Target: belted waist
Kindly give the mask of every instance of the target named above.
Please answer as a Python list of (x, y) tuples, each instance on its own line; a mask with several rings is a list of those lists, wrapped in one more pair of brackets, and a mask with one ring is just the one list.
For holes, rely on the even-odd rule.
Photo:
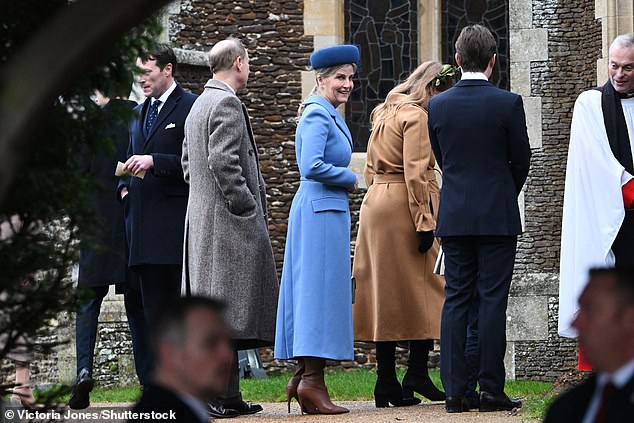
[[(375, 174), (373, 178), (373, 183), (376, 184), (399, 183), (405, 183), (404, 174)], [(425, 172), (425, 176), (428, 181), (436, 181), (435, 171), (432, 169), (427, 169)]]
[(376, 184), (399, 183), (405, 183), (404, 174), (375, 174), (373, 178), (373, 183)]

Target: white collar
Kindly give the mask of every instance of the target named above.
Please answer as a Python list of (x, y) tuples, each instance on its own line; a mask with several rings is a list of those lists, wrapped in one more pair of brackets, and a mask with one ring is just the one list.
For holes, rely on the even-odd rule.
[(488, 81), (488, 79), (484, 73), (480, 72), (463, 72), (462, 75), (461, 80), (483, 80)]
[(612, 382), (617, 389), (622, 389), (634, 375), (634, 358), (614, 372), (610, 374), (602, 372), (599, 375), (597, 385), (604, 386), (607, 382)]
[(179, 397), (185, 404), (189, 406), (193, 413), (198, 417), (201, 422), (205, 422), (209, 421), (209, 414), (205, 405), (202, 401), (195, 397), (187, 393), (180, 391), (175, 391)]
[(176, 87), (177, 85), (175, 81), (172, 84), (158, 99), (152, 98), (151, 103), (152, 104), (157, 100), (161, 101), (161, 104), (165, 104), (165, 103)]

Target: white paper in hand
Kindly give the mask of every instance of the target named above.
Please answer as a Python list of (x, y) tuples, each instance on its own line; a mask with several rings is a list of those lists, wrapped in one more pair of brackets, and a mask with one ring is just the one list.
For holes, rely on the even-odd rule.
[(141, 179), (143, 179), (146, 173), (146, 171), (145, 170), (140, 172), (136, 174), (132, 174), (132, 173), (128, 171), (124, 171), (124, 163), (123, 163), (119, 161), (117, 164), (115, 172), (115, 176), (132, 176), (137, 177)]

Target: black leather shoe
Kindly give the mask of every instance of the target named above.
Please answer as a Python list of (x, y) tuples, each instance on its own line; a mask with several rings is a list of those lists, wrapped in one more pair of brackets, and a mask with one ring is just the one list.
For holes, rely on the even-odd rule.
[(470, 409), (479, 409), (480, 405), (480, 399), (479, 394), (475, 391), (471, 391), (473, 392), (469, 392), (464, 396), (467, 400)]
[(89, 407), (90, 403), (89, 393), (91, 392), (94, 386), (94, 380), (92, 378), (88, 369), (82, 368), (78, 375), (75, 384), (72, 388), (68, 405), (72, 409), (84, 409)]
[(241, 415), (245, 415), (254, 414), (259, 412), (263, 410), (262, 406), (258, 404), (254, 404), (250, 402), (241, 401), (237, 403), (227, 403), (223, 405), (225, 409), (233, 410), (237, 411)]
[(232, 418), (240, 416), (240, 414), (237, 410), (225, 408), (222, 404), (207, 403), (207, 409), (211, 417), (220, 419), (223, 418)]
[(481, 391), (480, 394), (480, 402), (479, 411), (483, 412), (512, 410), (516, 408), (520, 408), (522, 404), (521, 400), (517, 399), (513, 399), (509, 398), (506, 394), (502, 393), (498, 395), (493, 395), (489, 393)]
[(445, 407), (447, 413), (454, 413), (467, 412), (470, 410), (469, 405), (466, 398), (462, 396), (448, 396), (445, 401)]

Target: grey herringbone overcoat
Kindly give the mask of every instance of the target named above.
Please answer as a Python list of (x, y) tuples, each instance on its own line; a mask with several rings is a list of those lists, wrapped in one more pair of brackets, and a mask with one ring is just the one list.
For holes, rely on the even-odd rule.
[(203, 94), (196, 100), (185, 123), (182, 163), (186, 181), (191, 185), (185, 227), (184, 258), (182, 292), (186, 294), (209, 296), (224, 301), (227, 305), (225, 317), (231, 328), (239, 350), (272, 344), (274, 340), (276, 310), (279, 287), (268, 230), (266, 207), (265, 185), (259, 168), (257, 150), (246, 108), (226, 84), (212, 79), (207, 82)]

